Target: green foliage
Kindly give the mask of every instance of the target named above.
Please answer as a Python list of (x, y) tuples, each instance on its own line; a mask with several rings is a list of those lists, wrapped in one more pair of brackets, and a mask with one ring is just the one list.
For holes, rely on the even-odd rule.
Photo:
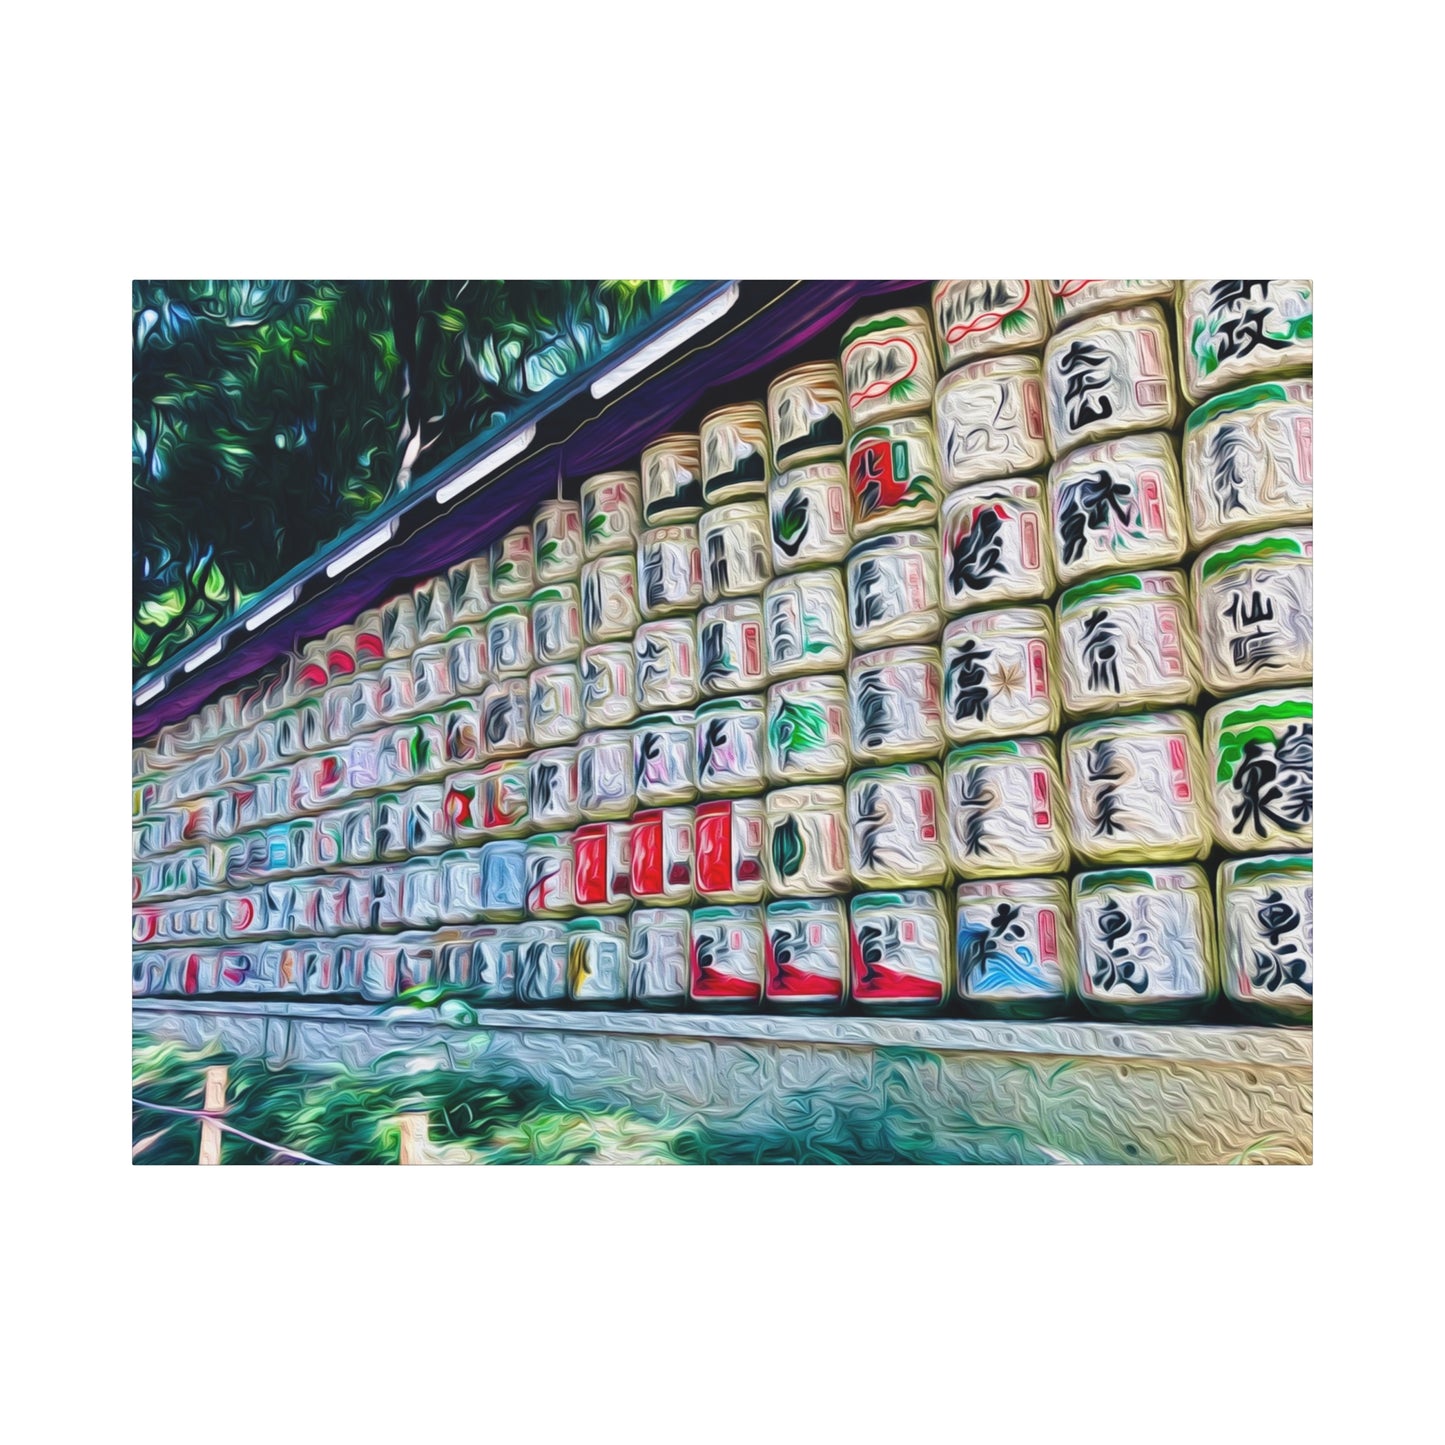
[(133, 669), (146, 672), (215, 625), (458, 447), (492, 429), (553, 383), (598, 359), (615, 341), (641, 327), (686, 283), (673, 281), (553, 281), (513, 282), (141, 281), (133, 286)]

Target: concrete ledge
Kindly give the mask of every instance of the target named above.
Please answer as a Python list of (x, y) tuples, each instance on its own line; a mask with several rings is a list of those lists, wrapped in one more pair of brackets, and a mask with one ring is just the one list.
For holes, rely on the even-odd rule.
[(866, 1048), (900, 1046), (938, 1051), (1110, 1059), (1166, 1060), (1311, 1070), (1312, 1030), (1209, 1025), (1167, 1026), (1078, 1021), (1010, 1022), (955, 1019), (891, 1019), (848, 1016), (805, 1016), (688, 1014), (641, 1011), (474, 1008), (457, 1001), (430, 1008), (278, 1001), (137, 999), (132, 1006), (139, 1020), (157, 1014), (186, 1013), (383, 1025), (391, 1028), (517, 1030), (559, 1034), (605, 1034), (638, 1038), (799, 1043)]

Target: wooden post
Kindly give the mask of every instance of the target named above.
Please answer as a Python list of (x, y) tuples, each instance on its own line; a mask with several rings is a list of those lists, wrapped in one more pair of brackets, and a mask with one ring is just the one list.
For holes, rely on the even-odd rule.
[[(211, 1066), (206, 1069), (206, 1076), (203, 1108), (208, 1112), (216, 1113), (224, 1110), (228, 1076), (227, 1066)], [(202, 1120), (199, 1165), (219, 1165), (221, 1160), (222, 1131), (212, 1120)]]
[(400, 1136), (399, 1163), (403, 1165), (422, 1165), (428, 1163), (429, 1116), (425, 1113), (404, 1113), (399, 1116)]

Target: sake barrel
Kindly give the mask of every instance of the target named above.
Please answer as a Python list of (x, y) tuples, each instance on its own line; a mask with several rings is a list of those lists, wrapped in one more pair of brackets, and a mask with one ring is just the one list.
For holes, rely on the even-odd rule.
[(439, 927), (442, 901), (442, 878), (439, 861), (428, 858), (413, 858), (403, 864), (401, 870), (402, 911), (408, 928), (433, 930)]
[(546, 831), (574, 827), (580, 820), (577, 749), (573, 747), (555, 747), (533, 752), (528, 758), (528, 793), (530, 818), (535, 825)]
[(1312, 366), (1313, 292), (1310, 280), (1187, 280), (1181, 283), (1178, 311), (1182, 383), (1188, 396), (1197, 401), (1226, 390), (1266, 378), (1309, 372)]
[(607, 822), (585, 823), (573, 832), (574, 890), (578, 908), (590, 913), (617, 913), (626, 911), (632, 904), (630, 889), (631, 823), (625, 819)]
[(542, 666), (578, 661), (582, 647), (581, 608), (581, 592), (577, 582), (568, 582), (545, 588), (533, 594), (530, 603), (531, 641), (535, 664)]
[(774, 477), (770, 487), (770, 511), (773, 567), (776, 573), (843, 561), (852, 543), (850, 519), (851, 503), (846, 468), (842, 461), (830, 461), (799, 467)]
[(853, 888), (848, 849), (848, 825), (845, 789), (835, 784), (774, 790), (765, 798), (765, 840), (764, 859), (770, 893), (788, 898), (804, 899), (833, 894), (847, 894)]
[(441, 889), (439, 921), (444, 924), (470, 924), (483, 917), (482, 866), (480, 849), (456, 849), (441, 855), (438, 861)]
[(1194, 563), (1192, 581), (1201, 648), (1203, 685), (1221, 696), (1247, 688), (1309, 682), (1312, 676), (1313, 600), (1312, 569), (1312, 530), (1299, 529), (1258, 534), (1223, 542), (1201, 553)]
[(525, 676), (512, 676), (492, 684), (482, 693), (481, 706), (486, 753), (491, 758), (526, 753), (532, 745), (529, 730), (529, 713), (530, 703), (528, 681)]
[[(465, 770), (451, 773), (445, 781), (443, 805), (450, 839), (455, 843), (464, 844), (479, 842), (483, 836), (482, 791), (479, 771)], [(348, 859), (347, 861), (371, 861), (369, 853), (365, 858)]]
[(629, 817), (636, 806), (637, 796), (632, 734), (625, 730), (604, 729), (583, 734), (578, 744), (578, 796), (581, 815), (587, 821), (604, 821)]
[(359, 941), (361, 960), (360, 994), (364, 1000), (375, 1003), (390, 1002), (402, 991), (400, 963), (404, 945), (399, 939), (369, 937)]
[(558, 1003), (566, 999), (567, 936), (561, 921), (537, 920), (518, 926), (517, 1002), (524, 1004), (541, 1005)]
[(380, 611), (381, 638), (384, 655), (388, 660), (408, 657), (418, 644), (418, 638), (414, 602), (410, 593), (403, 593), (382, 604)]
[(1018, 351), (1038, 350), (1049, 334), (1052, 320), (1044, 283), (1034, 280), (989, 280), (947, 280), (935, 282), (932, 294), (933, 319), (941, 370), (946, 371), (976, 358)]
[(532, 525), (535, 585), (542, 586), (577, 580), (583, 560), (581, 510), (579, 502), (558, 498), (543, 502), (534, 513)]
[(489, 668), (495, 678), (504, 678), (526, 675), (534, 665), (530, 620), (530, 603), (524, 601), (519, 603), (505, 603), (493, 608), (485, 622)]
[(636, 659), (636, 698), (641, 709), (687, 707), (699, 697), (699, 663), (696, 642), (696, 625), (693, 617), (672, 617), (639, 624), (634, 637), (634, 651)]
[(439, 851), (450, 843), (452, 837), (445, 807), (445, 788), (438, 784), (422, 784), (409, 789), (403, 794), (405, 841), (408, 851), (414, 853), (427, 853)]
[(703, 593), (710, 604), (725, 598), (756, 595), (772, 576), (770, 527), (766, 501), (747, 501), (717, 507), (703, 514), (698, 525), (703, 558)]
[(852, 435), (848, 451), (848, 474), (853, 536), (860, 539), (904, 527), (926, 527), (937, 519), (940, 493), (938, 458), (933, 429), (927, 417), (905, 417), (863, 428)]
[(703, 497), (707, 506), (714, 507), (723, 503), (765, 497), (771, 471), (771, 448), (767, 415), (761, 403), (745, 403), (717, 409), (703, 418), (700, 428)]
[(571, 834), (535, 834), (527, 840), (525, 861), (526, 877), (526, 905), (528, 917), (536, 918), (567, 918), (577, 912), (573, 885), (574, 871)]
[(346, 807), (328, 811), (318, 818), (317, 852), (322, 867), (371, 862), (373, 858), (375, 843), (373, 802), (366, 798)]
[(941, 654), (943, 677), (943, 727), (949, 742), (959, 743), (1058, 731), (1061, 712), (1057, 682), (1057, 646), (1052, 613), (1045, 607), (1017, 607), (974, 612), (952, 621), (943, 632)]
[(769, 583), (763, 596), (765, 652), (768, 676), (773, 678), (839, 671), (847, 667), (851, 652), (847, 597), (841, 568), (822, 569), (786, 574)]
[(928, 313), (919, 307), (906, 307), (860, 319), (847, 327), (842, 340), (841, 363), (850, 427), (854, 429), (888, 418), (927, 411), (936, 378), (933, 341)]
[(1235, 853), (1312, 848), (1313, 772), (1312, 688), (1292, 688), (1242, 694), (1215, 705), (1204, 715), (1204, 743), (1215, 829), (1221, 845)]
[(443, 760), (448, 767), (462, 765), (479, 765), (484, 759), (483, 733), (479, 698), (466, 698), (450, 704), (440, 710), (439, 717), (443, 730)]
[(765, 662), (763, 605), (759, 596), (726, 600), (703, 608), (696, 617), (699, 649), (699, 686), (704, 695), (713, 696), (756, 691), (767, 684), (767, 671)]
[(1181, 571), (1154, 571), (1097, 578), (1064, 591), (1057, 605), (1063, 707), (1076, 716), (1193, 704), (1198, 695), (1201, 662), (1185, 580)]
[(547, 746), (574, 741), (583, 731), (580, 670), (575, 663), (567, 663), (537, 669), (530, 674), (529, 718), (529, 734), (534, 745)]
[(580, 1006), (605, 1006), (623, 1003), (627, 996), (628, 928), (625, 918), (575, 918), (566, 925), (568, 948), (568, 997)]
[(492, 542), (489, 551), (489, 583), (494, 602), (521, 601), (531, 594), (536, 584), (532, 528), (528, 523), (514, 527)]
[(620, 726), (632, 722), (638, 714), (635, 683), (636, 659), (630, 638), (622, 642), (600, 644), (583, 649), (580, 662), (584, 724), (591, 729)]
[(441, 945), (441, 974), (454, 987), (480, 1002), (510, 1002), (515, 996), (518, 948), (514, 928), (494, 925), (479, 925), (466, 930), (462, 937)]
[(847, 422), (841, 367), (831, 362), (803, 364), (780, 375), (771, 382), (768, 393), (768, 420), (773, 450), (772, 459), (776, 472), (840, 458), (843, 452)]
[(933, 888), (946, 882), (949, 867), (944, 838), (942, 786), (936, 764), (908, 763), (857, 771), (849, 777), (846, 788), (850, 870), (856, 883), (863, 888), (901, 888), (914, 884)]
[(853, 648), (860, 650), (936, 638), (943, 623), (940, 602), (937, 534), (931, 531), (901, 531), (859, 542), (849, 554), (846, 567), (849, 631)]
[(641, 453), (643, 521), (649, 527), (671, 522), (695, 521), (701, 514), (705, 505), (702, 487), (699, 438), (694, 435), (670, 434), (658, 439)]
[(713, 1008), (750, 1008), (761, 1002), (765, 949), (765, 929), (762, 909), (755, 905), (704, 906), (693, 910), (690, 954), (689, 999)]
[(766, 786), (766, 703), (762, 696), (743, 696), (716, 699), (699, 705), (694, 711), (698, 794), (704, 797), (742, 796), (761, 792)]
[(786, 899), (770, 903), (765, 910), (766, 945), (763, 995), (767, 1004), (792, 1011), (832, 1011), (846, 1002), (848, 971), (848, 930), (846, 904), (840, 898)]
[(1047, 285), (1055, 327), (1062, 327), (1084, 316), (1135, 305), (1146, 300), (1172, 300), (1177, 286), (1173, 280), (1048, 280)]
[(933, 412), (943, 490), (1032, 471), (1047, 465), (1050, 454), (1046, 438), (1042, 392), (1042, 365), (1038, 357), (1021, 355), (983, 359), (967, 363), (942, 378), (935, 397)]
[(584, 556), (587, 561), (608, 554), (633, 554), (642, 529), (642, 499), (640, 478), (636, 472), (612, 471), (592, 476), (582, 483), (580, 493)]
[(852, 1001), (866, 1012), (883, 1015), (938, 1011), (952, 996), (954, 984), (953, 947), (946, 895), (936, 890), (910, 889), (856, 894), (849, 904), (850, 940), (850, 992)]
[(629, 842), (629, 894), (639, 903), (649, 906), (678, 906), (691, 902), (694, 891), (694, 827), (692, 810), (687, 807), (642, 809), (632, 817)]
[(417, 585), (412, 592), (417, 630), (417, 640), (419, 645), (438, 641), (445, 637), (452, 625), (445, 576), (437, 576)]
[[(328, 679), (324, 641), (313, 640), (302, 647), (297, 657), (292, 686), (292, 695), (296, 700), (319, 693), (326, 686)], [(220, 741), (220, 729), (218, 724), (211, 730), (213, 735), (204, 746), (214, 748)]]
[[(454, 629), (447, 641), (447, 665), (450, 678), (451, 690), (454, 695), (480, 693), (494, 677), (490, 670), (486, 647), (485, 626), (465, 624)], [(363, 706), (369, 709), (369, 701)]]
[(1204, 786), (1204, 767), (1197, 725), (1191, 715), (1179, 711), (1088, 722), (1066, 732), (1062, 745), (1071, 847), (1084, 861), (1100, 864), (1203, 859), (1214, 843)]
[[(417, 706), (415, 695), (415, 679), (409, 656), (404, 659), (389, 660), (379, 671), (378, 678), (380, 685), (379, 704), (382, 719), (395, 720), (409, 715)], [(301, 751), (307, 740), (303, 735), (305, 730), (306, 711), (298, 707), (289, 718), (284, 713), (278, 717), (278, 739), (290, 755)], [(297, 730), (295, 737), (288, 734), (287, 721), (293, 722)]]
[(1219, 395), (1192, 411), (1185, 424), (1182, 455), (1190, 534), (1196, 547), (1206, 546), (1223, 538), (1264, 528), (1310, 524), (1313, 498), (1312, 381), (1303, 379), (1266, 382)]
[(629, 1001), (643, 1007), (681, 1007), (686, 1003), (690, 965), (691, 913), (687, 908), (638, 908), (629, 917), (628, 988)]
[(699, 804), (694, 813), (695, 841), (694, 881), (699, 898), (712, 903), (751, 903), (761, 901), (765, 893), (764, 852), (765, 812), (763, 801), (755, 798), (716, 800)]
[(958, 996), (967, 1012), (984, 1017), (1047, 1018), (1067, 1015), (1078, 970), (1069, 882), (1062, 878), (1012, 878), (961, 882), (956, 895), (956, 929)]
[(1047, 597), (1055, 590), (1042, 485), (1031, 478), (966, 486), (950, 494), (943, 507), (939, 536), (942, 605), (950, 614), (1011, 600), (1024, 600)]
[(461, 562), (449, 569), (446, 575), (449, 607), (454, 623), (477, 623), (483, 620), (494, 604), (490, 589), (489, 557), (485, 555)]
[(632, 553), (603, 555), (584, 564), (581, 575), (583, 636), (588, 645), (630, 640), (640, 620), (638, 601), (636, 558)]
[(481, 829), (487, 835), (493, 837), (516, 837), (524, 835), (530, 828), (528, 813), (528, 764), (524, 758), (510, 758), (489, 763), (477, 773), (480, 796)]
[[(354, 654), (359, 672), (370, 672), (380, 667), (386, 656), (380, 608), (373, 608), (361, 613), (354, 624)], [(476, 621), (481, 614), (461, 616), (455, 596), (452, 600), (453, 617), (459, 621)], [(263, 689), (259, 705), (264, 713), (272, 711), (269, 693)]]
[(631, 731), (637, 802), (642, 806), (651, 807), (692, 801), (697, 792), (694, 714), (686, 711), (654, 714), (639, 720)]
[(849, 683), (843, 676), (802, 676), (771, 685), (767, 695), (767, 767), (769, 780), (775, 783), (802, 783), (843, 778), (853, 762), (850, 729)]
[(697, 523), (689, 522), (654, 528), (642, 533), (638, 546), (638, 571), (641, 615), (648, 620), (695, 611), (703, 602), (702, 562)]
[(1060, 586), (1070, 586), (1101, 572), (1170, 565), (1184, 557), (1187, 542), (1178, 468), (1173, 441), (1167, 434), (1154, 432), (1121, 438), (1073, 450), (1050, 468), (1048, 494), (1053, 558)]
[(947, 841), (949, 861), (962, 879), (976, 879), (1066, 872), (1070, 862), (1065, 796), (1053, 741), (1044, 737), (975, 743), (949, 752), (945, 761), (944, 778), (948, 820)]
[(1167, 324), (1162, 311), (1153, 304), (1089, 317), (1054, 335), (1045, 349), (1044, 362), (1049, 440), (1055, 456), (1075, 447), (1135, 431), (1171, 430), (1178, 417)]
[(1149, 1021), (1189, 1018), (1201, 1013), (1218, 994), (1213, 902), (1208, 879), (1200, 867), (1190, 864), (1086, 872), (1075, 876), (1072, 887), (1079, 956), (1078, 994), (1088, 1011), (1102, 1018), (1117, 1017)]
[(937, 647), (901, 647), (866, 653), (854, 658), (848, 672), (851, 751), (858, 760), (869, 763), (889, 763), (938, 756), (944, 745), (940, 699), (941, 685), (940, 653)]
[(1245, 1017), (1265, 1022), (1308, 1024), (1312, 1021), (1313, 890), (1311, 854), (1283, 854), (1232, 860), (1221, 865), (1217, 879), (1219, 943), (1223, 993)]

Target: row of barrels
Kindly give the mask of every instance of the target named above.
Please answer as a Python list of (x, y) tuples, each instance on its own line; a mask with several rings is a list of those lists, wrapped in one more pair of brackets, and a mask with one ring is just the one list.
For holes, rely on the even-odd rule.
[(139, 996), (264, 995), (437, 1002), (449, 996), (489, 1004), (864, 1012), (880, 1015), (956, 1012), (983, 1017), (1066, 1018), (1080, 1006), (1099, 1018), (1192, 1019), (1209, 1015), (1221, 998), (1241, 1016), (1268, 1023), (1308, 1023), (1312, 1016), (1312, 857), (1306, 853), (1229, 860), (1217, 870), (1217, 903), (1206, 872), (1196, 864), (1105, 870), (1061, 878), (978, 880), (948, 890), (904, 889), (752, 905), (640, 907), (628, 915), (443, 927), (440, 931), (245, 942), (217, 947), (145, 947), (133, 952), (133, 992)]

